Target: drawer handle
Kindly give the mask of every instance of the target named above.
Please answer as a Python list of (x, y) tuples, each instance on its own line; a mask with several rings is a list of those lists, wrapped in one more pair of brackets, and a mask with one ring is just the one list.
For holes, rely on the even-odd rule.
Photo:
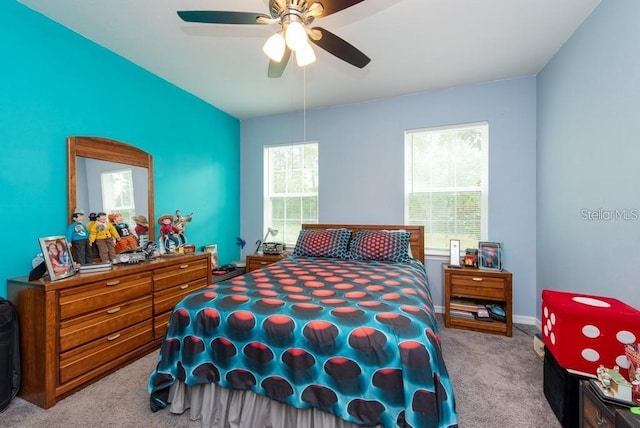
[(180, 289), (184, 290), (185, 289), (186, 289), (191, 285), (189, 284), (185, 284), (181, 286), (180, 285)]
[(108, 310), (107, 311), (108, 314), (112, 314), (116, 313), (121, 310), (121, 307), (115, 307), (117, 308), (113, 308)]
[(120, 337), (120, 333), (117, 333), (108, 337), (107, 338), (108, 341), (112, 341), (118, 339)]
[(119, 284), (120, 282), (120, 280), (116, 280), (108, 282), (105, 284), (108, 286), (114, 286)]
[(483, 278), (481, 277), (472, 277), (472, 280), (476, 282), (482, 282), (483, 280)]
[(262, 265), (266, 265), (269, 263), (267, 262), (263, 261), (259, 263)]
[(180, 265), (180, 269), (185, 269), (189, 267), (189, 264), (182, 264), (184, 265)]

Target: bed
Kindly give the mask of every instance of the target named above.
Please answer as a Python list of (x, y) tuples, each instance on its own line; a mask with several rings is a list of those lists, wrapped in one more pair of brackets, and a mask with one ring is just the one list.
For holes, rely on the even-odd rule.
[(172, 413), (185, 414), (207, 427), (376, 427), (456, 427), (455, 398), (440, 347), (440, 339), (424, 264), (424, 239), (422, 226), (333, 225), (304, 225), (292, 255), (262, 269), (216, 284), (186, 297), (174, 308), (155, 368), (149, 379), (150, 406), (154, 412), (166, 408)]

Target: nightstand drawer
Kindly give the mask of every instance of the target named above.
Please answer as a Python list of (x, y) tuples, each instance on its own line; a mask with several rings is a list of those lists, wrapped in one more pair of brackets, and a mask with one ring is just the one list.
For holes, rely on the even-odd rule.
[(246, 272), (251, 272), (251, 271), (263, 268), (284, 258), (283, 256), (277, 255), (273, 255), (255, 254), (253, 255), (248, 255), (246, 258)]
[(451, 274), (451, 295), (456, 296), (464, 296), (472, 298), (485, 298), (495, 300), (505, 300), (505, 282), (502, 278), (486, 277), (481, 274), (472, 276), (464, 275), (459, 275)]

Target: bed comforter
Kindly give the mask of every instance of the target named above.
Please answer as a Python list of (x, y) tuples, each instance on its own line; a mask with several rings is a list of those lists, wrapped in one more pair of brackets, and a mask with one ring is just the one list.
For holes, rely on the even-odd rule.
[(170, 386), (178, 381), (190, 386), (211, 383), (230, 389), (248, 390), (300, 409), (316, 408), (361, 426), (410, 427), (457, 427), (454, 395), (441, 351), (439, 336), (425, 269), (421, 262), (397, 263), (290, 257), (265, 268), (209, 287), (188, 296), (175, 307), (159, 356), (157, 366), (149, 381), (151, 409), (155, 411), (167, 406)]

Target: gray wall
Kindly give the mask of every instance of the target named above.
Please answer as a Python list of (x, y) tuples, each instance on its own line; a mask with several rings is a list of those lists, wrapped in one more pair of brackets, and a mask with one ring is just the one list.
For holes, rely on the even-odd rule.
[[(308, 111), (306, 119), (306, 138), (319, 142), (319, 222), (324, 223), (401, 224), (404, 220), (404, 131), (408, 129), (483, 121), (489, 121), (489, 239), (503, 242), (505, 249), (505, 267), (514, 273), (514, 314), (532, 320), (536, 313), (535, 228), (536, 224), (536, 81), (534, 77), (518, 79), (384, 99), (372, 102)], [(254, 241), (263, 238), (263, 145), (303, 141), (303, 113), (296, 113), (241, 121), (241, 231), (247, 242), (243, 255), (255, 251)], [(446, 259), (434, 258), (426, 261), (435, 305), (442, 305), (442, 283), (440, 265)]]
[[(538, 76), (538, 160), (537, 251), (538, 299), (543, 288), (613, 297), (640, 309), (635, 249), (640, 241), (640, 193), (638, 189), (640, 149), (639, 139), (640, 61), (640, 27), (637, 22), (640, 12), (640, 3), (636, 0), (602, 1), (599, 6)], [(585, 219), (584, 209), (593, 212), (593, 219)], [(618, 216), (609, 213), (619, 209)]]

